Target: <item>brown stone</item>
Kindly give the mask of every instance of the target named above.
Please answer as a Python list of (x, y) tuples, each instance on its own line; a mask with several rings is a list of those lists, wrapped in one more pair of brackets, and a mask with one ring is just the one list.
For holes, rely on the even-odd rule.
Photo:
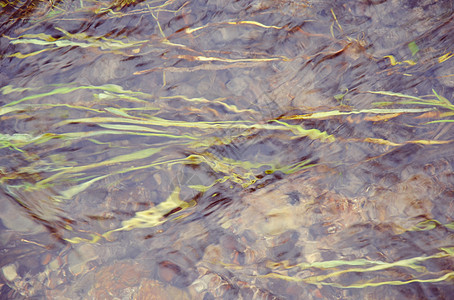
[(173, 263), (169, 261), (162, 261), (164, 262), (159, 263), (158, 272), (160, 279), (166, 282), (171, 282), (174, 277), (180, 272), (180, 267)]
[(137, 263), (120, 262), (113, 265), (102, 268), (95, 274), (95, 281), (89, 295), (97, 299), (108, 299), (114, 297), (120, 297), (133, 292), (132, 288), (139, 285), (143, 277), (149, 275), (148, 271), (144, 269), (141, 265)]
[(179, 300), (190, 299), (189, 295), (184, 291), (172, 286), (164, 284), (158, 281), (149, 279), (143, 279), (138, 290), (135, 294), (133, 298), (135, 300), (170, 300), (177, 299)]

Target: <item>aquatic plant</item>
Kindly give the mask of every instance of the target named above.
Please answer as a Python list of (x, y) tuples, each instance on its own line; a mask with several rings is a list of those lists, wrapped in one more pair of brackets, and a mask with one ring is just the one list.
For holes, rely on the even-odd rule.
[[(444, 97), (440, 95), (434, 90), (432, 90), (433, 95), (429, 95), (420, 97), (408, 95), (405, 94), (386, 91), (368, 91), (368, 93), (390, 96), (398, 100), (390, 101), (382, 101), (373, 103), (377, 106), (404, 105), (416, 105), (429, 106), (435, 109), (442, 109), (446, 111), (440, 113), (439, 117), (444, 118), (449, 117), (454, 115), (454, 105), (449, 100)], [(450, 119), (428, 121), (424, 124), (441, 123), (454, 122), (454, 120)], [(406, 100), (400, 100), (401, 98)]]

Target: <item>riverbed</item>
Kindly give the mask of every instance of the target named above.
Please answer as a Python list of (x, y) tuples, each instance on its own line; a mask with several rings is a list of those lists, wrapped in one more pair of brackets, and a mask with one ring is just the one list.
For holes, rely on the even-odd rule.
[(454, 64), (453, 5), (451, 1), (213, 1), (80, 1), (17, 1), (1, 3), (0, 114), (0, 295), (6, 299), (151, 299), (235, 299), (449, 299), (454, 292), (454, 175), (453, 126)]

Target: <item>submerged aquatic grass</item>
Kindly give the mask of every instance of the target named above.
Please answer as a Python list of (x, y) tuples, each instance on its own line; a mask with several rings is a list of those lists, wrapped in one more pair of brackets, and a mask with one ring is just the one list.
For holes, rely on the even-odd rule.
[(454, 111), (454, 105), (449, 100), (444, 97), (440, 95), (434, 90), (432, 88), (433, 95), (431, 95), (420, 97), (399, 93), (387, 91), (368, 91), (368, 93), (377, 94), (381, 95), (394, 97), (398, 99), (401, 98), (408, 99), (410, 100), (385, 101), (377, 102), (373, 103), (378, 106), (385, 106), (398, 104), (405, 105), (403, 104), (418, 105), (430, 106), (436, 108), (450, 110)]
[[(234, 183), (246, 186), (254, 182), (256, 171), (264, 165), (250, 162), (238, 162), (209, 154), (203, 150), (222, 143), (229, 143), (236, 137), (211, 138), (226, 130), (237, 130), (240, 136), (249, 135), (259, 131), (271, 132), (278, 131), (300, 138), (306, 137), (316, 140), (332, 142), (335, 137), (316, 129), (306, 129), (302, 126), (277, 120), (261, 123), (248, 120), (225, 120), (205, 122), (201, 121), (193, 122), (169, 119), (151, 115), (143, 115), (142, 111), (150, 111), (159, 114), (161, 104), (165, 105), (166, 101), (176, 98), (190, 103), (194, 102), (201, 105), (220, 103), (237, 115), (253, 113), (259, 113), (251, 109), (240, 109), (233, 105), (228, 105), (218, 100), (180, 96), (158, 98), (146, 93), (127, 90), (118, 85), (108, 84), (99, 86), (58, 86), (48, 91), (22, 89), (9, 86), (2, 88), (1, 92), (14, 100), (0, 107), (0, 114), (9, 118), (18, 118), (25, 113), (50, 111), (64, 107), (67, 111), (67, 118), (51, 126), (50, 132), (3, 134), (0, 140), (3, 148), (8, 148), (20, 152), (26, 157), (31, 157), (30, 149), (51, 147), (53, 151), (73, 145), (85, 140), (100, 145), (106, 144), (102, 140), (114, 136), (126, 139), (130, 136), (138, 137), (145, 141), (147, 137), (155, 137), (165, 142), (150, 147), (145, 144), (130, 145), (124, 150), (123, 154), (92, 163), (67, 166), (49, 163), (46, 168), (46, 177), (34, 183), (35, 190), (52, 186), (64, 185), (68, 182), (78, 182), (74, 186), (61, 192), (57, 200), (70, 199), (88, 188), (94, 183), (109, 176), (167, 164), (207, 164), (218, 174)], [(64, 103), (46, 103), (57, 96), (61, 97), (79, 91), (86, 91), (93, 94), (95, 101), (75, 105)], [(199, 154), (193, 154), (186, 157), (165, 159), (166, 148), (178, 145), (198, 150)], [(72, 131), (73, 125), (86, 125), (92, 130)], [(3, 185), (14, 178), (20, 179), (20, 173), (2, 178)], [(285, 172), (295, 172), (299, 166), (288, 166)], [(96, 97), (98, 91), (109, 93), (107, 97)], [(71, 118), (72, 115), (79, 115), (84, 114), (85, 118)], [(156, 156), (153, 163), (149, 163), (150, 156)], [(102, 168), (108, 168), (110, 174), (105, 174)], [(202, 187), (192, 186), (198, 191)], [(238, 173), (240, 164), (242, 174)], [(29, 93), (25, 96), (19, 96), (23, 93)], [(211, 185), (220, 181), (216, 179)]]
[[(439, 272), (432, 272), (420, 264), (429, 260), (450, 258), (454, 256), (454, 248), (450, 248), (440, 248), (441, 252), (428, 256), (423, 256), (400, 260), (393, 262), (374, 261), (365, 259), (347, 260), (337, 260), (309, 263), (303, 263), (293, 266), (286, 261), (279, 263), (268, 262), (268, 267), (276, 271), (260, 277), (269, 278), (274, 278), (289, 281), (304, 282), (309, 284), (330, 286), (347, 289), (372, 287), (390, 285), (404, 285), (418, 282), (433, 283), (450, 280), (454, 277), (454, 272), (451, 270), (446, 270)], [(304, 277), (290, 276), (277, 271), (279, 269), (297, 269), (301, 270), (310, 269), (318, 269), (328, 273), (327, 274)], [(361, 280), (352, 284), (342, 284), (338, 282), (341, 280), (342, 275), (349, 275), (361, 273), (373, 273), (381, 273), (381, 276), (374, 275), (377, 279), (367, 280)], [(392, 271), (396, 268), (407, 268), (419, 273), (413, 276), (413, 279), (405, 280), (392, 279), (393, 274)], [(387, 278), (391, 279), (381, 281), (377, 280), (379, 278)], [(350, 266), (355, 266), (352, 268), (347, 268)], [(343, 270), (342, 267), (348, 267)]]
[[(431, 106), (430, 108), (369, 109), (345, 111), (333, 110), (301, 115), (295, 115), (260, 123), (248, 119), (247, 114), (243, 120), (198, 121), (184, 121), (159, 117), (160, 106), (169, 100), (177, 99), (198, 105), (207, 105), (211, 103), (222, 103), (223, 99), (210, 100), (203, 98), (189, 98), (183, 95), (168, 97), (156, 97), (150, 94), (125, 89), (119, 85), (108, 84), (99, 86), (59, 86), (49, 91), (33, 93), (7, 103), (0, 108), (0, 115), (16, 118), (27, 111), (50, 110), (65, 107), (69, 112), (69, 117), (53, 125), (53, 131), (36, 134), (2, 134), (0, 141), (3, 148), (9, 148), (27, 155), (26, 147), (37, 146), (43, 147), (47, 143), (51, 143), (54, 150), (84, 140), (88, 140), (98, 144), (103, 144), (100, 139), (110, 136), (126, 137), (128, 136), (164, 138), (169, 140), (162, 145), (149, 148), (143, 145), (131, 146), (124, 154), (94, 163), (76, 166), (67, 166), (55, 165), (53, 169), (49, 167), (47, 177), (36, 183), (36, 188), (61, 180), (65, 181), (87, 176), (90, 170), (106, 167), (119, 169), (110, 172), (117, 174), (139, 169), (143, 166), (153, 166), (143, 160), (157, 153), (161, 158), (168, 147), (178, 145), (199, 150), (201, 154), (194, 154), (187, 157), (157, 160), (160, 165), (168, 161), (174, 163), (208, 164), (213, 170), (222, 176), (206, 187), (193, 186), (197, 191), (205, 190), (217, 182), (224, 181), (225, 177), (243, 186), (247, 182), (255, 177), (254, 173), (264, 165), (253, 162), (238, 162), (206, 154), (202, 154), (204, 150), (220, 143), (229, 144), (236, 137), (212, 139), (211, 135), (228, 130), (235, 130), (240, 132), (238, 136), (250, 135), (259, 131), (285, 133), (291, 138), (306, 138), (331, 143), (337, 139), (333, 135), (315, 128), (307, 129), (301, 124), (294, 123), (312, 119), (324, 119), (355, 114), (380, 114), (392, 117), (404, 114), (424, 113), (439, 108), (454, 110), (454, 106), (445, 98), (434, 92), (435, 99), (428, 99), (396, 93), (379, 91), (371, 93), (408, 99), (394, 102), (392, 104), (421, 104)], [(47, 99), (72, 93), (81, 90), (92, 92), (100, 91), (108, 93), (108, 97), (98, 97), (93, 93), (96, 101), (86, 105), (75, 105), (63, 103), (46, 103)], [(64, 193), (66, 199), (74, 196), (105, 176), (101, 174), (85, 182), (80, 183), (69, 192)], [(291, 166), (282, 166), (278, 168), (285, 173), (293, 173), (312, 164), (305, 162), (298, 162)], [(7, 86), (0, 91), (5, 95), (17, 95), (34, 91)], [(362, 142), (399, 146), (405, 143), (397, 143), (379, 138), (367, 137)], [(225, 105), (231, 112), (239, 116), (249, 113), (260, 113), (251, 109), (241, 109), (233, 105)], [(444, 144), (452, 141), (415, 140), (406, 143), (431, 144)], [(96, 130), (71, 131), (73, 125), (87, 125)], [(239, 165), (243, 166), (243, 175), (238, 176), (230, 172)], [(77, 111), (84, 112), (85, 118), (70, 118)], [(121, 164), (142, 161), (132, 169)], [(155, 115), (142, 115), (141, 111), (153, 111)], [(392, 102), (380, 102), (375, 105), (388, 105)], [(121, 102), (128, 103), (128, 107), (123, 107)]]
[(450, 117), (454, 116), (454, 104), (446, 98), (440, 95), (434, 90), (432, 88), (433, 95), (430, 95), (421, 97), (413, 96), (405, 94), (392, 92), (388, 91), (368, 91), (368, 93), (376, 94), (393, 97), (397, 99), (409, 99), (407, 100), (383, 101), (373, 103), (377, 106), (404, 105), (416, 105), (429, 106), (433, 109), (442, 110), (442, 113), (440, 113), (440, 117), (445, 118), (443, 119), (429, 121), (423, 124), (445, 123), (449, 123), (454, 122), (454, 119), (446, 119), (446, 117)]

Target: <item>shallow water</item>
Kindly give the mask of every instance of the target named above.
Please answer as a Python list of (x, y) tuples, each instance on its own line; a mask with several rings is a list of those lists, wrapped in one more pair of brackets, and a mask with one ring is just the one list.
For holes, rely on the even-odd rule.
[(305, 1), (142, 1), (57, 2), (53, 4), (39, 2), (2, 4), (1, 24), (0, 175), (1, 294), (4, 298), (147, 299), (152, 294), (159, 299), (416, 299), (427, 298), (448, 299), (453, 292), (453, 226), (454, 202), (452, 100), (454, 91), (453, 8), (451, 1)]

